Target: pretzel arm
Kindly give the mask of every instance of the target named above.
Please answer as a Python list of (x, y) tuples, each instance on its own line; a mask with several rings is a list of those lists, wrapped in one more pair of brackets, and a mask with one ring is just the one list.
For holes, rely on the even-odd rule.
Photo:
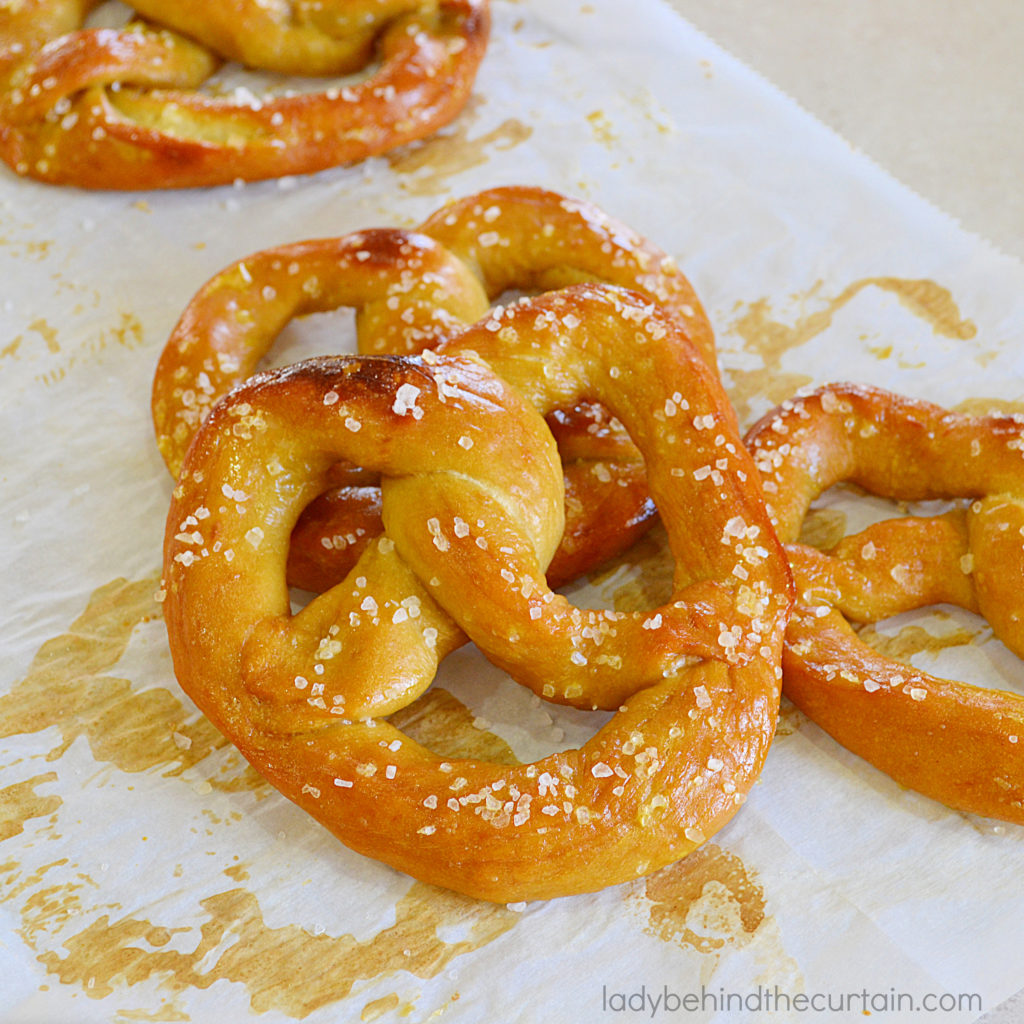
[(103, 0), (18, 0), (18, 3), (8, 4), (0, 16), (0, 74), (4, 73), (5, 68), (22, 63), (28, 55), (38, 52), (54, 39), (79, 29), (91, 11), (100, 4)]
[(747, 791), (758, 776), (774, 732), (773, 670), (768, 664), (735, 669), (713, 661), (630, 696), (613, 720), (582, 746), (518, 767), (436, 756), (387, 723), (344, 725), (304, 737), (298, 758), (294, 746), (271, 740), (259, 752), (269, 779), (355, 851), (384, 861), (425, 881), (494, 902), (544, 899), (599, 889), (654, 871), (687, 855), (722, 828), (742, 806)]
[(860, 640), (837, 609), (822, 617), (799, 606), (790, 622), (783, 662), (785, 691), (798, 707), (845, 747), (871, 763), (897, 781), (952, 808), (1024, 824), (1024, 702), (1018, 694), (943, 679), (894, 663)]
[(996, 636), (1019, 657), (1024, 659), (1024, 618), (1020, 606), (1021, 596), (1024, 592), (1024, 546), (1021, 541), (1024, 536), (1024, 499), (1018, 494), (995, 494), (973, 502), (967, 513), (971, 559), (970, 564), (972, 585), (978, 602), (978, 610), (991, 625)]
[(642, 293), (679, 320), (709, 366), (717, 368), (713, 332), (696, 292), (669, 255), (592, 204), (535, 187), (516, 186), (489, 190), (447, 204), (425, 221), (420, 229), (436, 238), (475, 269), (493, 299), (510, 289), (552, 290), (586, 282), (614, 284)]
[(840, 383), (823, 387), (768, 414), (748, 430), (765, 483), (765, 493), (784, 542), (794, 541), (811, 502), (836, 482), (850, 481), (877, 495), (907, 501), (950, 497), (981, 497), (990, 493), (1011, 493), (1021, 485), (1021, 424), (1013, 417), (971, 417), (951, 412), (933, 404), (865, 386)]
[(966, 514), (957, 511), (935, 517), (913, 517), (885, 520), (845, 539), (825, 553), (799, 544), (786, 545), (791, 563), (799, 565), (800, 599), (805, 604), (815, 604), (815, 598), (838, 608), (850, 619), (863, 624), (934, 604), (951, 603), (977, 613), (979, 605), (970, 573), (964, 573), (970, 549)]

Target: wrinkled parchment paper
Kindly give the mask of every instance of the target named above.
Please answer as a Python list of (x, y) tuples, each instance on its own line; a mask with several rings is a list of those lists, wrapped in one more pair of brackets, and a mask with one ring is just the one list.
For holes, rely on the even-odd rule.
[[(650, 878), (593, 895), (519, 907), (487, 906), (426, 887), (349, 852), (256, 776), (197, 713), (173, 679), (158, 601), (161, 539), (171, 485), (152, 438), (148, 402), (154, 363), (183, 306), (207, 278), (229, 262), (268, 245), (376, 226), (413, 226), (447, 199), (503, 183), (538, 184), (592, 200), (672, 253), (696, 285), (716, 326), (724, 378), (745, 424), (803, 385), (841, 378), (879, 384), (961, 408), (1024, 408), (1024, 270), (912, 195), (654, 0), (569, 2), (494, 0), (494, 38), (469, 109), (435, 139), (369, 162), (306, 179), (165, 194), (84, 194), (0, 176), (0, 516), (4, 571), (0, 576), (0, 1022), (361, 1021), (804, 1020), (922, 1020), (905, 1008), (931, 997), (943, 1022), (971, 1021), (1023, 986), (1024, 830), (957, 814), (896, 786), (786, 707), (764, 776), (735, 820), (689, 860)], [(530, 758), (585, 740), (597, 726), (589, 716), (547, 708), (466, 649), (446, 662), (422, 718), (475, 750)], [(881, 624), (884, 641), (936, 673), (1022, 689), (1022, 669), (978, 618), (946, 609)], [(580, 598), (628, 606), (664, 577), (666, 559), (655, 538), (580, 590)], [(273, 361), (351, 347), (351, 317), (344, 313), (308, 318), (288, 328)], [(859, 511), (840, 493), (816, 515), (820, 530), (859, 529)]]

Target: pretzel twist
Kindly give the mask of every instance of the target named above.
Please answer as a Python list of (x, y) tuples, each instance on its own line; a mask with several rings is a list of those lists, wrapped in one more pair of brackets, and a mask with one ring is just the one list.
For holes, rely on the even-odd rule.
[[(414, 353), (439, 344), (486, 313), (490, 301), (510, 289), (549, 288), (584, 280), (597, 280), (637, 289), (668, 309), (683, 325), (711, 367), (715, 365), (714, 336), (692, 286), (666, 254), (592, 205), (537, 188), (505, 187), (476, 194), (443, 207), (414, 232), (380, 229), (283, 246), (253, 254), (217, 273), (192, 299), (167, 342), (154, 377), (152, 405), (158, 445), (172, 473), (176, 475), (194, 432), (216, 399), (253, 373), (287, 323), (295, 317), (352, 305), (361, 353)], [(648, 494), (643, 464), (634, 445), (600, 406), (585, 402), (571, 409), (550, 409), (549, 423), (559, 442), (566, 471), (567, 526), (548, 573), (555, 584), (567, 581), (627, 548), (650, 526), (656, 513)], [(379, 532), (379, 497), (370, 478), (337, 472), (334, 482), (340, 486), (308, 507), (293, 538), (289, 577), (299, 586), (321, 592), (346, 574), (367, 542)]]
[[(424, 880), (495, 901), (544, 898), (595, 889), (654, 870), (688, 853), (732, 817), (760, 770), (774, 731), (779, 689), (781, 643), (792, 594), (788, 566), (769, 524), (752, 461), (740, 441), (725, 394), (677, 323), (634, 294), (605, 286), (578, 286), (514, 304), (498, 320), (516, 339), (503, 345), (501, 377), (491, 371), (492, 318), (422, 356), (326, 358), (255, 376), (217, 403), (189, 451), (171, 503), (165, 546), (165, 614), (177, 677), (201, 708), (275, 785), (353, 848)], [(664, 606), (641, 615), (576, 609), (548, 588), (543, 571), (561, 532), (561, 477), (557, 452), (539, 411), (586, 396), (606, 401), (641, 447), (677, 562), (674, 594)], [(457, 637), (456, 622), (519, 681), (561, 702), (616, 707), (618, 712), (583, 747), (512, 767), (469, 760), (442, 761), (380, 718), (420, 693)], [(381, 471), (385, 535), (366, 549), (348, 578), (292, 616), (284, 569), (292, 526), (339, 459)], [(667, 418), (664, 396), (686, 392), (689, 409)]]
[[(963, 415), (877, 389), (838, 383), (787, 403), (755, 425), (746, 437), (761, 474), (774, 521), (788, 551), (797, 582), (798, 602), (787, 632), (784, 660), (785, 692), (799, 708), (843, 744), (903, 784), (956, 809), (1024, 824), (1024, 699), (1018, 694), (940, 679), (888, 659), (860, 640), (848, 622), (867, 623), (935, 603), (951, 603), (984, 616), (1000, 639), (1019, 656), (1024, 656), (1024, 428), (1021, 417)], [(901, 518), (879, 522), (824, 553), (796, 542), (806, 510), (820, 493), (840, 481), (849, 481), (876, 495), (904, 501), (965, 498), (970, 504), (939, 516)]]
[[(25, 0), (0, 14), (0, 156), (16, 173), (48, 182), (98, 189), (182, 188), (310, 173), (365, 158), (429, 135), (458, 115), (467, 100), (488, 41), (488, 0), (321, 0), (271, 6), (256, 0), (210, 3), (200, 0), (132, 0), (130, 6), (155, 23), (136, 21), (119, 30), (80, 28), (96, 0)], [(257, 98), (244, 90), (221, 96), (202, 88), (224, 59), (275, 72), (308, 75), (342, 75), (361, 69), (375, 57), (381, 66), (365, 80), (311, 91), (284, 91)]]

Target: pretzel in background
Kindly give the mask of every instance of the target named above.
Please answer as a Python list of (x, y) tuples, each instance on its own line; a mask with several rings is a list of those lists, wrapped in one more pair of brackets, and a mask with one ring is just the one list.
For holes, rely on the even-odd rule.
[[(298, 315), (354, 306), (360, 352), (413, 354), (441, 343), (487, 313), (491, 301), (512, 289), (548, 289), (591, 279), (631, 288), (674, 315), (713, 371), (716, 366), (713, 332), (692, 286), (667, 254), (593, 205), (536, 187), (493, 188), (448, 204), (429, 217), (418, 231), (375, 229), (277, 247), (247, 256), (215, 275), (189, 302), (164, 348), (154, 377), (152, 406), (158, 445), (173, 475), (178, 472), (191, 438), (215, 401), (254, 372), (286, 325)], [(584, 402), (550, 410), (547, 420), (558, 440), (566, 472), (567, 531), (548, 571), (552, 582), (563, 583), (628, 548), (654, 522), (655, 510), (648, 493), (643, 462), (630, 439), (599, 404)], [(338, 466), (329, 491), (309, 505), (294, 534), (288, 576), (298, 587), (324, 591), (348, 572), (365, 545), (380, 532), (380, 499), (373, 475)]]
[[(956, 809), (1024, 824), (1024, 699), (1018, 694), (937, 678), (885, 657), (860, 640), (849, 622), (866, 623), (937, 603), (954, 604), (985, 617), (1000, 640), (1024, 658), (1024, 420), (1014, 416), (966, 416), (879, 389), (834, 383), (785, 403), (753, 426), (745, 438), (762, 476), (771, 516), (788, 552), (797, 583), (797, 604), (787, 631), (784, 658), (784, 692), (806, 714), (844, 745), (902, 784)], [(796, 543), (806, 511), (821, 492), (841, 481), (850, 481), (871, 493), (896, 500), (966, 499), (967, 505), (934, 517), (905, 517), (881, 521), (824, 552)]]
[[(284, 5), (238, 0), (229, 4), (192, 0), (128, 0), (143, 18), (118, 29), (80, 27), (98, 0), (23, 0), (0, 11), (0, 156), (16, 173), (46, 182), (98, 189), (155, 189), (214, 185), (310, 173), (372, 156), (433, 133), (457, 115), (465, 105), (488, 43), (489, 0), (306, 0)], [(201, 88), (225, 60), (288, 75), (343, 76), (366, 67), (375, 58), (381, 65), (367, 78), (350, 84), (256, 96), (243, 89), (224, 96)]]

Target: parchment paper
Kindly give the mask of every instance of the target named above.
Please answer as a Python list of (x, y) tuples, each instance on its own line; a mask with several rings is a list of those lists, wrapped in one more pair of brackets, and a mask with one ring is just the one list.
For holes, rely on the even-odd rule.
[[(672, 253), (695, 284), (717, 328), (723, 374), (744, 423), (804, 385), (840, 378), (878, 384), (961, 408), (1023, 407), (1024, 269), (925, 204), (657, 2), (494, 0), (494, 38), (468, 110), (438, 137), (385, 158), (299, 180), (167, 194), (94, 194), (42, 186), (0, 172), (0, 540), (3, 546), (0, 700), (0, 1022), (447, 1020), (451, 1021), (758, 1020), (922, 1020), (922, 1000), (948, 1000), (926, 1019), (969, 1022), (1023, 986), (1024, 829), (959, 815), (896, 786), (786, 707), (764, 776), (735, 820), (689, 860), (652, 878), (587, 896), (510, 908), (480, 904), (426, 887), (349, 852), (253, 774), (195, 710), (174, 681), (157, 600), (163, 527), (172, 485), (154, 445), (147, 402), (156, 359), (184, 304), (224, 264), (269, 245), (377, 226), (413, 226), (448, 198), (500, 184), (538, 184), (592, 200)], [(466, 649), (445, 663), (425, 718), (480, 750), (512, 749), (523, 760), (585, 740), (597, 726), (588, 716), (546, 708)], [(1022, 690), (1022, 668), (972, 615), (946, 610), (879, 626), (924, 669)], [(666, 563), (655, 538), (579, 591), (580, 600), (627, 602), (643, 595)], [(289, 327), (273, 361), (352, 346), (349, 316), (315, 317)], [(848, 497), (840, 494), (817, 517), (821, 529), (860, 526)]]

